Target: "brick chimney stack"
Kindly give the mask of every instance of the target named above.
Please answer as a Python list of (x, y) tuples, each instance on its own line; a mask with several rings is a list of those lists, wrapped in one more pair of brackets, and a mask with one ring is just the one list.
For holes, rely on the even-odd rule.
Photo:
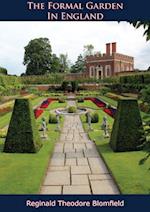
[(112, 53), (116, 53), (117, 49), (117, 45), (115, 41), (113, 44), (112, 42)]
[(109, 42), (108, 44), (107, 42), (106, 47), (106, 55), (110, 55), (110, 49), (111, 51), (110, 47), (111, 47)]

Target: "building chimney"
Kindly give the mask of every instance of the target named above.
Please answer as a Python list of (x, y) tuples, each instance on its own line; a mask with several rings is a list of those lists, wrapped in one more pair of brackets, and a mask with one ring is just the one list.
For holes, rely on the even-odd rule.
[(110, 43), (107, 43), (106, 46), (106, 55), (110, 55)]
[(117, 45), (115, 41), (113, 44), (112, 42), (112, 53), (116, 53), (117, 49)]

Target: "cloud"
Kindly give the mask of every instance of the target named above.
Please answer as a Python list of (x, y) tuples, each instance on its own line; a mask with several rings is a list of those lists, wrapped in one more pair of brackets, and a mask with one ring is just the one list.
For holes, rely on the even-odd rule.
[(23, 66), (24, 48), (28, 43), (32, 39), (40, 37), (48, 37), (51, 43), (52, 47), (52, 51), (58, 55), (61, 53), (68, 53), (69, 58), (73, 63), (79, 54), (83, 52), (83, 46), (87, 44), (93, 44), (95, 48), (95, 51), (105, 52), (105, 43), (117, 41), (118, 45), (117, 49), (119, 53), (130, 55), (135, 57), (135, 68), (146, 69), (150, 64), (149, 60), (150, 50), (150, 46), (143, 35), (143, 29), (136, 29), (127, 22), (64, 22), (0, 22), (0, 65), (8, 68), (10, 74), (16, 74), (18, 75), (25, 71), (25, 67)]

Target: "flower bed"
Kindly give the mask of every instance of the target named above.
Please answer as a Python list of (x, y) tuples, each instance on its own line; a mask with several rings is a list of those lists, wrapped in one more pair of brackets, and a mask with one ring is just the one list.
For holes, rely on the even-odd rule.
[(56, 99), (49, 98), (45, 100), (44, 100), (41, 105), (41, 106), (39, 107), (44, 109), (48, 107), (51, 102), (55, 100)]
[(101, 100), (97, 98), (90, 97), (86, 97), (88, 98), (85, 98), (85, 100), (89, 100), (96, 104), (98, 107), (103, 108), (103, 111), (112, 117), (114, 117), (116, 112), (116, 108), (114, 108), (111, 106), (107, 107), (107, 104)]
[(57, 99), (48, 98), (42, 102), (40, 106), (41, 107), (36, 108), (34, 111), (35, 118), (37, 119), (44, 111), (43, 109), (47, 108), (52, 101), (56, 101)]
[(37, 118), (45, 111), (39, 108), (36, 108), (34, 111), (35, 118), (37, 119)]

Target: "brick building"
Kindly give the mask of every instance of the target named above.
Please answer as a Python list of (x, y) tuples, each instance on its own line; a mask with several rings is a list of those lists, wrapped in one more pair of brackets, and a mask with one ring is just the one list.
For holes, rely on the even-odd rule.
[(134, 59), (133, 57), (118, 53), (117, 52), (117, 44), (115, 43), (107, 43), (106, 46), (106, 53), (104, 54), (96, 53), (98, 54), (88, 56), (87, 55), (85, 64), (86, 68), (85, 74), (86, 72), (86, 77), (100, 79), (102, 79), (106, 77), (109, 77), (117, 75), (121, 73), (130, 72), (134, 71)]

